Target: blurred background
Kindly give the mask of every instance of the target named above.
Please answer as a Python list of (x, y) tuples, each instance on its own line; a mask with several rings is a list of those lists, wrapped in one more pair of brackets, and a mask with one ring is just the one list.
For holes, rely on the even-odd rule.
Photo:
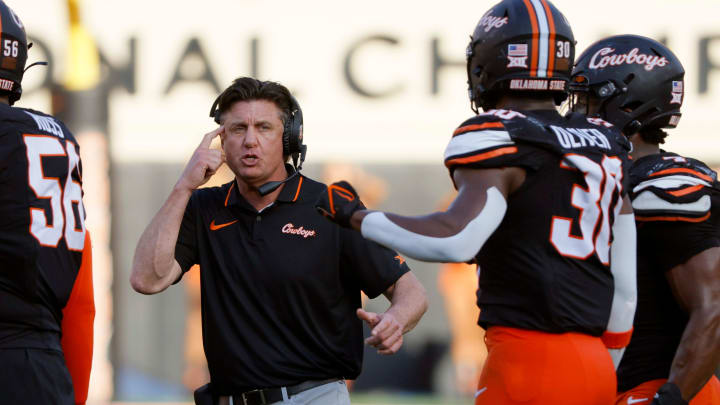
[[(28, 62), (49, 61), (49, 67), (34, 67), (25, 74), (23, 99), (17, 104), (55, 114), (77, 135), (82, 151), (87, 227), (93, 235), (97, 310), (94, 359), (89, 403), (161, 402), (190, 403), (192, 389), (207, 382), (201, 341), (197, 271), (160, 295), (149, 297), (132, 292), (128, 280), (132, 255), (139, 235), (165, 199), (203, 134), (215, 128), (208, 114), (213, 100), (236, 76), (248, 75), (281, 82), (292, 90), (303, 107), (308, 154), (304, 174), (325, 181), (349, 179), (369, 206), (413, 215), (443, 208), (453, 196), (451, 184), (442, 164), (442, 153), (455, 127), (472, 114), (467, 98), (464, 54), (468, 39), (481, 15), (496, 1), (447, 0), (436, 2), (366, 0), (362, 2), (319, 0), (208, 0), (202, 1), (6, 0), (22, 20), (33, 43)], [(475, 326), (475, 269), (471, 266), (426, 264), (408, 260), (428, 291), (431, 306), (421, 323), (407, 336), (401, 353), (385, 358), (367, 350), (363, 374), (353, 385), (353, 402), (360, 404), (470, 404), (485, 354), (481, 329)], [(554, 0), (574, 28), (578, 54), (595, 40), (610, 34), (631, 33), (649, 36), (665, 42), (680, 58), (686, 69), (684, 114), (678, 129), (672, 131), (666, 149), (720, 166), (720, 114), (716, 111), (720, 103), (720, 2), (713, 0), (606, 0), (600, 3), (572, 0)], [(382, 312), (389, 303), (383, 298), (366, 302), (366, 308)], [(226, 169), (214, 176), (213, 185), (227, 182), (233, 177)]]

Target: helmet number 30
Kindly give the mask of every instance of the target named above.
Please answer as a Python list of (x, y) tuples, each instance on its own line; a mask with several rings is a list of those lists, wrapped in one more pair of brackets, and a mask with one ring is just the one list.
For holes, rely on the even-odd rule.
[[(85, 228), (84, 219), (85, 215), (82, 200), (82, 191), (80, 183), (74, 180), (72, 174), (75, 170), (79, 170), (79, 158), (75, 146), (72, 142), (65, 140), (65, 147), (62, 140), (55, 137), (44, 135), (24, 135), (24, 141), (26, 146), (28, 162), (28, 179), (30, 188), (34, 193), (37, 199), (30, 207), (30, 232), (42, 246), (51, 247), (57, 247), (60, 240), (64, 235), (68, 249), (79, 251), (84, 248)], [(67, 174), (64, 185), (58, 177), (48, 177), (43, 166), (43, 157), (62, 157), (67, 156)], [(42, 204), (41, 200), (49, 200), (49, 205), (52, 223), (47, 211), (47, 204)]]
[(556, 57), (559, 58), (570, 58), (571, 50), (571, 45), (569, 41), (558, 41), (556, 46), (557, 50)]
[[(550, 241), (557, 251), (564, 256), (577, 259), (588, 259), (594, 252), (603, 264), (609, 265), (610, 261), (611, 212), (612, 217), (616, 218), (621, 208), (622, 176), (622, 161), (618, 158), (604, 156), (600, 165), (586, 156), (575, 154), (566, 154), (560, 165), (563, 169), (582, 172), (586, 187), (574, 183), (571, 195), (571, 203), (579, 212), (579, 216), (575, 218), (568, 218), (554, 215), (552, 219)], [(572, 235), (573, 224), (577, 220), (581, 236)]]
[(15, 40), (5, 39), (3, 42), (3, 56), (8, 57), (17, 57), (18, 55), (18, 49), (19, 43)]

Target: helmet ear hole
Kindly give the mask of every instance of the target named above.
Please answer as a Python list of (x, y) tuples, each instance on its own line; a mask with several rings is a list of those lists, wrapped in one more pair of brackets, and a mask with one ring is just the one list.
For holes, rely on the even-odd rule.
[(623, 82), (627, 85), (631, 83), (635, 78), (635, 74), (633, 73), (629, 73), (623, 80)]
[(628, 136), (632, 135), (640, 131), (642, 124), (637, 120), (632, 120), (631, 122), (626, 125), (622, 132)]

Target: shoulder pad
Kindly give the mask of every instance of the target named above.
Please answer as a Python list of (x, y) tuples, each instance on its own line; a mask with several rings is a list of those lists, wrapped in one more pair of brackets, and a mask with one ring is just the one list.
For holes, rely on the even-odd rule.
[(630, 170), (630, 194), (638, 221), (672, 221), (701, 222), (709, 217), (712, 206), (712, 193), (717, 190), (718, 186), (716, 173), (701, 161), (683, 157), (673, 153), (662, 153), (644, 157), (634, 163)]
[(19, 121), (36, 131), (49, 133), (61, 138), (69, 139), (74, 141), (74, 138), (72, 134), (63, 122), (51, 115), (35, 110), (23, 108), (15, 108), (17, 115), (19, 115)]
[(603, 154), (615, 156), (626, 156), (630, 148), (630, 143), (615, 127), (602, 125), (590, 122), (586, 116), (574, 112), (561, 117), (556, 111), (547, 111), (528, 111), (526, 119), (517, 119), (505, 122), (513, 140), (519, 143), (528, 143), (562, 155), (569, 153), (596, 154)]
[(500, 119), (496, 117), (482, 115), (478, 115), (464, 121), (460, 126), (459, 125), (452, 135), (455, 136), (485, 128), (502, 128), (504, 127)]
[[(495, 115), (489, 114), (483, 114), (474, 117), (467, 120), (456, 129), (445, 151), (444, 158), (445, 162), (448, 167), (458, 164), (468, 163), (481, 160), (485, 157), (489, 157), (488, 153), (500, 149), (511, 147), (515, 144), (501, 119)], [(502, 152), (498, 151), (494, 156)]]

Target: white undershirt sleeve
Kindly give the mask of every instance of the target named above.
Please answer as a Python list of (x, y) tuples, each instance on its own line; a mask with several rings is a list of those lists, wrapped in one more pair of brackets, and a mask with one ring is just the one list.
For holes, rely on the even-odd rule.
[(366, 238), (395, 250), (405, 255), (419, 260), (431, 262), (466, 262), (474, 257), (503, 220), (507, 207), (506, 199), (496, 187), (492, 187), (487, 190), (487, 198), (482, 211), (458, 233), (448, 237), (431, 237), (412, 232), (401, 227), (390, 220), (381, 212), (374, 212), (367, 215), (363, 220), (361, 226), (362, 235)]
[[(637, 303), (637, 262), (636, 257), (637, 253), (636, 230), (634, 214), (621, 214), (616, 218), (613, 228), (614, 239), (611, 248), (611, 270), (614, 280), (614, 293), (609, 321), (607, 327), (607, 332), (618, 334), (631, 332)], [(609, 348), (616, 370), (626, 348)]]

